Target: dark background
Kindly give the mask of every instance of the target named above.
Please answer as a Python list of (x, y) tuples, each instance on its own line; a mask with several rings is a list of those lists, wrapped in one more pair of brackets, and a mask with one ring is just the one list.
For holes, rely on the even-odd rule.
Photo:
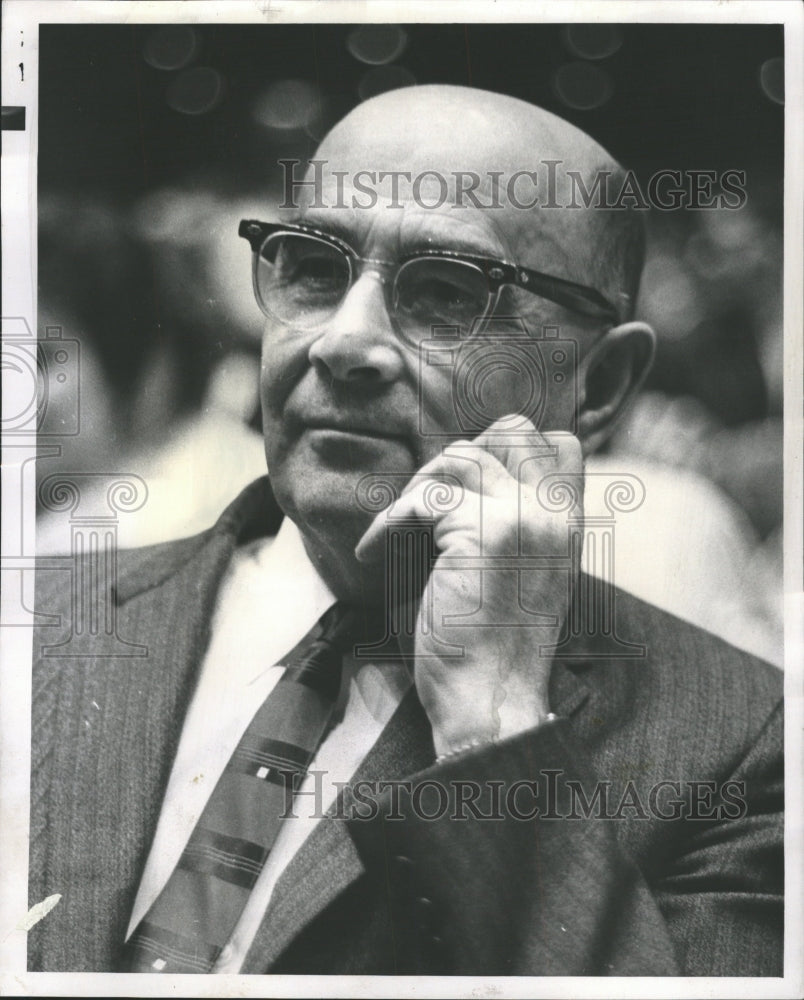
[[(248, 108), (265, 84), (284, 78), (307, 79), (344, 111), (359, 102), (358, 87), (368, 67), (346, 49), (352, 25), (198, 26), (199, 47), (191, 65), (215, 68), (225, 81), (226, 93), (217, 108), (205, 114), (181, 114), (167, 105), (166, 91), (175, 73), (152, 67), (142, 55), (155, 26), (42, 26), (40, 30), (40, 185), (74, 191), (103, 191), (128, 200), (153, 186), (186, 178), (187, 173), (216, 174), (232, 187), (256, 185), (263, 179), (264, 161)], [(659, 168), (743, 169), (776, 181), (762, 201), (779, 213), (783, 159), (783, 110), (765, 93), (758, 77), (763, 62), (783, 55), (783, 29), (773, 25), (613, 25), (622, 38), (616, 53), (593, 62), (607, 73), (614, 87), (611, 98), (592, 110), (573, 109), (554, 92), (553, 77), (558, 68), (579, 58), (566, 43), (564, 25), (405, 25), (409, 42), (395, 64), (409, 70), (416, 82), (462, 84), (505, 92), (545, 107), (583, 128), (641, 177)], [(298, 144), (305, 156), (315, 151), (313, 138)]]

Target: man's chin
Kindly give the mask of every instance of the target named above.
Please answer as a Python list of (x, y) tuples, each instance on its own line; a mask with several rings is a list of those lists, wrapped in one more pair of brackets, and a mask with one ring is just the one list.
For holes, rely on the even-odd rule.
[(272, 486), (282, 509), (304, 530), (310, 530), (320, 536), (328, 536), (334, 549), (356, 544), (377, 515), (399, 496), (417, 467), (409, 448), (401, 442), (329, 432), (305, 434), (305, 440), (280, 462), (270, 462)]

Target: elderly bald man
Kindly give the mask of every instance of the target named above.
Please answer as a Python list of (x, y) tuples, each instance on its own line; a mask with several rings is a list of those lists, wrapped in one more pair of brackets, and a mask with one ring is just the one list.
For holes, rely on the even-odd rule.
[[(359, 106), (327, 135), (286, 219), (243, 221), (240, 232), (251, 243), (255, 293), (266, 316), (261, 384), (268, 477), (248, 487), (211, 530), (196, 538), (122, 555), (111, 603), (119, 637), (148, 646), (146, 658), (60, 656), (52, 632), (39, 639), (35, 690), (31, 899), (61, 891), (64, 900), (30, 935), (31, 969), (168, 972), (419, 973), (515, 975), (779, 975), (782, 943), (781, 686), (777, 672), (708, 634), (579, 574), (584, 457), (599, 447), (643, 379), (653, 355), (653, 333), (632, 315), (642, 256), (642, 224), (634, 212), (525, 203), (511, 178), (521, 170), (552, 185), (549, 201), (568, 206), (572, 185), (623, 172), (610, 155), (574, 126), (519, 100), (471, 89), (435, 86), (386, 93)], [(366, 199), (366, 173), (397, 172), (396, 188)], [(43, 575), (37, 607), (52, 612), (58, 601)]]

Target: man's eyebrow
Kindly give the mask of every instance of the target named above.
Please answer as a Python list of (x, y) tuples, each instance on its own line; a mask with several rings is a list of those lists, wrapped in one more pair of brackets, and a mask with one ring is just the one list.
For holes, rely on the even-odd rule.
[(459, 235), (453, 232), (445, 232), (439, 235), (417, 234), (413, 237), (401, 241), (400, 252), (405, 254), (431, 250), (440, 250), (484, 257), (499, 258), (501, 254), (499, 248), (489, 241), (480, 238), (474, 239)]
[(402, 227), (399, 244), (400, 255), (429, 250), (441, 250), (497, 259), (505, 256), (502, 246), (494, 231), (485, 226), (458, 224), (460, 220), (445, 216), (432, 215), (428, 217), (411, 220), (412, 224)]
[[(399, 235), (398, 252), (402, 256), (424, 251), (440, 250), (497, 259), (504, 256), (495, 241), (481, 233), (470, 233), (448, 226), (432, 228), (428, 226), (419, 228), (411, 232), (404, 231)], [(318, 214), (313, 210), (301, 215), (295, 214), (287, 218), (287, 222), (307, 227), (342, 239), (359, 251), (360, 238), (355, 224), (350, 224), (349, 214), (336, 213)]]
[(328, 235), (336, 236), (351, 244), (356, 241), (357, 234), (354, 227), (345, 219), (339, 218), (335, 213), (319, 216), (313, 213), (307, 213), (303, 216), (295, 215), (285, 221), (289, 223), (298, 225), (317, 230)]

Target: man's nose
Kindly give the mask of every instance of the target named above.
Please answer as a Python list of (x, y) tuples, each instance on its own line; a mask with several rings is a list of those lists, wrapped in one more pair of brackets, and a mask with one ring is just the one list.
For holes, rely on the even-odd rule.
[(393, 381), (402, 373), (403, 365), (399, 343), (386, 307), (382, 278), (374, 271), (365, 271), (351, 287), (335, 314), (325, 324), (320, 335), (310, 347), (308, 356), (311, 364), (322, 377), (350, 383), (379, 384)]

